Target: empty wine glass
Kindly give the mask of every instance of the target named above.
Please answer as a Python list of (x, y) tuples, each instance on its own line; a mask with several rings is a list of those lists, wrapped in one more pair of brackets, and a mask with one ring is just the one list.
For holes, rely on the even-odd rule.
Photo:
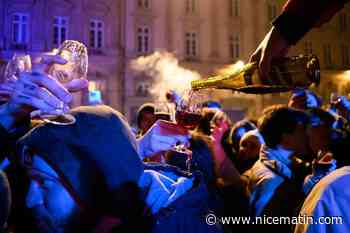
[(7, 64), (6, 66), (4, 75), (5, 79), (4, 81), (7, 82), (12, 81), (18, 78), (20, 73), (23, 72), (30, 72), (32, 67), (31, 63), (31, 59), (29, 55), (23, 54), (17, 54), (15, 53), (12, 58)]
[[(86, 46), (82, 43), (77, 41), (71, 40), (65, 40), (57, 50), (56, 55), (60, 56), (67, 61), (65, 64), (54, 64), (49, 67), (48, 73), (58, 80), (60, 83), (65, 84), (72, 82), (79, 79), (86, 79), (88, 70), (88, 55)], [(75, 118), (71, 114), (51, 115), (45, 115), (45, 113), (40, 113), (41, 118), (45, 121), (55, 124), (63, 125), (67, 125), (75, 123)]]
[[(88, 62), (88, 58), (87, 49), (85, 45), (77, 41), (67, 40), (62, 43), (62, 45), (57, 49), (55, 54), (60, 56), (67, 61), (66, 64), (53, 64), (49, 67), (48, 72), (51, 76), (55, 78), (61, 83), (65, 85), (79, 79), (87, 79)], [(15, 54), (14, 56), (8, 64), (5, 71), (5, 81), (11, 81), (15, 82), (21, 72), (32, 72), (31, 59), (29, 55), (19, 55)], [(54, 115), (50, 115), (40, 110), (36, 110), (31, 113), (31, 117), (38, 117), (47, 122), (60, 125), (67, 125), (75, 123), (75, 119), (72, 115), (68, 114)], [(67, 106), (62, 105), (58, 110), (64, 111)]]
[(31, 60), (30, 56), (25, 54), (17, 54), (15, 53), (11, 59), (7, 64), (4, 73), (4, 77), (3, 84), (0, 97), (1, 101), (7, 101), (9, 98), (14, 89), (15, 85), (20, 73), (23, 72), (30, 72), (32, 67)]

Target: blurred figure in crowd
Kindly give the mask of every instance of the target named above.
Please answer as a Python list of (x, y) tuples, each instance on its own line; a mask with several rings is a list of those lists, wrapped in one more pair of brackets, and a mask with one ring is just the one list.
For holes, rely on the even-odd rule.
[(240, 140), (239, 146), (239, 150), (237, 156), (237, 162), (236, 166), (241, 175), (242, 174), (246, 171), (250, 169), (258, 159), (261, 147), (264, 143), (264, 140), (258, 130), (257, 129), (255, 130), (251, 130), (245, 133)]
[(137, 138), (140, 137), (146, 133), (156, 121), (155, 111), (155, 107), (154, 104), (150, 103), (146, 103), (142, 105), (141, 105), (137, 112), (137, 121), (138, 131)]
[[(308, 118), (306, 113), (283, 106), (271, 106), (265, 110), (258, 124), (259, 130), (264, 139), (265, 143), (260, 152), (259, 160), (255, 163), (253, 167), (244, 174), (247, 179), (249, 193), (251, 193), (250, 202), (251, 211), (254, 216), (294, 216), (294, 212), (303, 200), (304, 196), (302, 189), (303, 179), (299, 179), (299, 175), (305, 178), (306, 174), (299, 174), (293, 169), (294, 157), (299, 154), (305, 154), (309, 153), (306, 129)], [(265, 227), (271, 230), (283, 230), (289, 232), (292, 230), (290, 225), (266, 225), (258, 227)]]

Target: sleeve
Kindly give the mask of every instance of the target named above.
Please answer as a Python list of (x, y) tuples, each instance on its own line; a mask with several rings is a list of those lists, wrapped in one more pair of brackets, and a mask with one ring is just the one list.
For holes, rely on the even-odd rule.
[(274, 20), (273, 24), (287, 42), (292, 45), (296, 44), (308, 31), (315, 27), (319, 27), (330, 20), (336, 13), (344, 7), (344, 4), (349, 0), (288, 0), (284, 6), (281, 14)]

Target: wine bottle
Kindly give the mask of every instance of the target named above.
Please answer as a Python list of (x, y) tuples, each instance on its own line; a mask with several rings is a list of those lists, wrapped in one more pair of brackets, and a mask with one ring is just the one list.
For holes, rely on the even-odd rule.
[(204, 80), (191, 81), (191, 86), (192, 90), (197, 90), (209, 88), (220, 89), (229, 89), (242, 92), (254, 94), (261, 94), (288, 91), (297, 88), (306, 88), (313, 84), (318, 85), (320, 82), (320, 67), (318, 58), (314, 55), (298, 55), (300, 56), (288, 57), (272, 61), (270, 70), (266, 79), (262, 79), (259, 74), (257, 63), (249, 63), (241, 68), (231, 70), (223, 75), (219, 75), (208, 78)]

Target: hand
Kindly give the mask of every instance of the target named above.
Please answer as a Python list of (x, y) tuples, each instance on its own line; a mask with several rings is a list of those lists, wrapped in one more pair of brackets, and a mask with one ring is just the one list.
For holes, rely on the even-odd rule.
[(190, 137), (189, 136), (188, 130), (185, 129), (172, 122), (162, 120), (158, 120), (147, 132), (146, 134), (141, 137), (138, 141), (138, 149), (139, 155), (143, 158), (147, 157), (159, 152), (169, 150), (177, 144), (183, 144), (188, 143)]
[[(67, 61), (61, 57), (62, 56), (56, 55), (47, 54), (42, 56), (38, 59), (34, 60), (32, 69), (34, 73), (39, 73), (41, 74), (46, 73), (47, 75), (54, 64), (58, 64), (62, 65), (66, 64)], [(82, 78), (80, 79), (74, 79), (71, 81), (62, 85), (70, 92), (76, 92), (80, 91), (84, 89), (88, 86), (88, 80)]]
[(34, 110), (38, 110), (41, 112), (49, 114), (61, 114), (65, 111), (68, 111), (68, 104), (72, 99), (71, 94), (56, 80), (48, 75), (36, 73), (21, 73), (19, 79), (15, 84), (14, 89), (7, 103), (1, 106), (0, 113), (0, 123), (5, 129), (10, 130), (15, 127), (15, 124), (26, 118)]
[(167, 177), (155, 171), (151, 170), (145, 170), (138, 181), (138, 185), (140, 188), (148, 191), (147, 196), (145, 201), (147, 205), (151, 210), (152, 214), (157, 213), (162, 207), (166, 207), (167, 204), (172, 192), (172, 184), (174, 184), (174, 181)]
[(258, 62), (259, 75), (263, 83), (266, 83), (268, 79), (268, 73), (270, 69), (272, 60), (283, 57), (286, 55), (290, 46), (287, 42), (279, 33), (273, 26), (270, 31), (265, 37), (256, 50), (250, 57), (250, 62)]
[(344, 96), (339, 96), (339, 101), (337, 101), (334, 105), (337, 110), (338, 114), (343, 117), (349, 121), (350, 119), (350, 101)]
[(333, 159), (333, 155), (330, 153), (327, 153), (319, 155), (320, 158), (317, 160), (313, 160), (312, 165), (312, 174), (315, 176), (322, 176), (322, 177), (333, 171), (337, 168), (336, 164), (336, 160)]

